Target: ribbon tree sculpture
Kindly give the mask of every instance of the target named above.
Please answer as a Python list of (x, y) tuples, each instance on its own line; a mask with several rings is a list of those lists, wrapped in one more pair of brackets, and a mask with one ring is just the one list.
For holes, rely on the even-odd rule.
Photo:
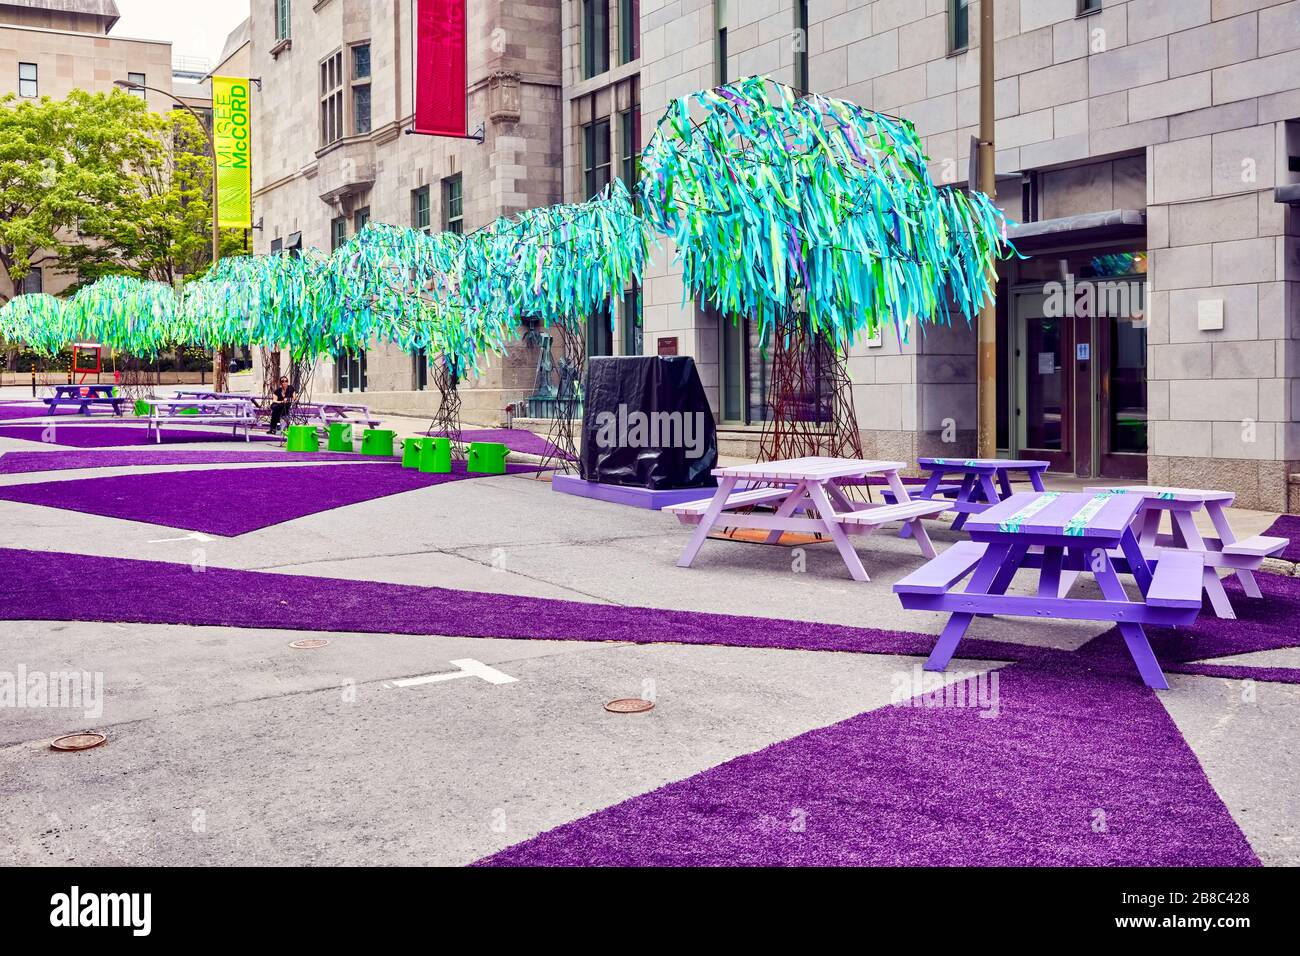
[(844, 362), (847, 349), (859, 336), (876, 336), (888, 325), (901, 343), (908, 340), (910, 322), (950, 322), (950, 302), (969, 320), (989, 294), (993, 263), (1010, 251), (1002, 215), (985, 195), (935, 187), (920, 140), (911, 122), (871, 111), (850, 102), (797, 91), (758, 76), (674, 100), (661, 120), (642, 155), (641, 206), (649, 227), (673, 239), (683, 271), (684, 297), (707, 303), (726, 317), (748, 316), (759, 325), (760, 342), (772, 338), (776, 356), (761, 454), (765, 459), (862, 451)]

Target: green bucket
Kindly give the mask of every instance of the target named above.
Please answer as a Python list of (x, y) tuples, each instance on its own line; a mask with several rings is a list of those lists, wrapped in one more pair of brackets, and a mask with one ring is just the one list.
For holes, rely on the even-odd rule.
[(354, 451), (352, 424), (345, 422), (334, 422), (329, 424), (328, 443), (328, 450), (335, 452), (350, 452)]
[(472, 442), (469, 447), (467, 471), (473, 473), (496, 474), (506, 474), (505, 460), (509, 450), (507, 446), (501, 443), (483, 442)]
[(395, 431), (382, 429), (367, 429), (363, 432), (361, 453), (366, 455), (392, 457), (394, 453), (394, 447)]
[(151, 411), (151, 407), (148, 402), (142, 399), (137, 399), (134, 404), (134, 415), (138, 417), (146, 417), (150, 415)]
[(442, 437), (425, 438), (419, 460), (419, 471), (426, 473), (433, 473), (446, 474), (451, 472), (451, 443), (449, 438)]
[(305, 425), (291, 425), (286, 429), (287, 439), (286, 450), (290, 452), (317, 452), (319, 447), (319, 439), (315, 426)]
[(402, 440), (402, 468), (419, 468), (424, 438), (413, 437)]

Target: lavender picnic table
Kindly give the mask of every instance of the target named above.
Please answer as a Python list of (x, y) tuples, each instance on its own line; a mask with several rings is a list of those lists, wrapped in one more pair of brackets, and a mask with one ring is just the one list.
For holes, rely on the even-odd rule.
[[(1042, 460), (930, 458), (918, 459), (918, 467), (931, 473), (916, 499), (945, 502), (945, 510), (958, 512), (952, 526), (953, 531), (962, 529), (971, 514), (981, 513), (1013, 494), (1011, 479), (1013, 473), (1023, 473), (1033, 489), (1040, 492), (1045, 490), (1041, 476), (1051, 463)], [(960, 484), (947, 481), (949, 475), (960, 475)]]
[[(965, 525), (972, 541), (960, 542), (893, 586), (904, 608), (952, 613), (925, 665), (925, 670), (944, 671), (975, 615), (1001, 614), (1026, 617), (1115, 621), (1146, 686), (1161, 689), (1169, 687), (1143, 630), (1143, 624), (1176, 625), (1194, 622), (1201, 608), (1203, 554), (1188, 550), (1166, 550), (1148, 557), (1139, 544), (1136, 528), (1143, 506), (1139, 495), (1100, 493), (1020, 492), (972, 517)], [(1037, 594), (1008, 596), (1007, 589), (1020, 568), (1039, 568)], [(1068, 597), (1077, 572), (1094, 573), (1103, 599)], [(1141, 598), (1129, 597), (1118, 578), (1121, 573), (1132, 573)], [(957, 585), (970, 574), (964, 591)]]
[(92, 405), (108, 405), (115, 415), (122, 415), (122, 405), (128, 400), (113, 396), (114, 386), (105, 384), (91, 384), (87, 385), (53, 385), (54, 396), (41, 399), (51, 414), (55, 414), (60, 406), (68, 405), (77, 407), (79, 414), (88, 415)]
[[(1253, 574), (1262, 564), (1264, 558), (1281, 553), (1289, 543), (1289, 538), (1259, 535), (1238, 541), (1224, 512), (1236, 498), (1231, 492), (1159, 486), (1130, 486), (1110, 488), (1090, 488), (1086, 491), (1134, 495), (1142, 499), (1140, 544), (1145, 554), (1155, 554), (1167, 549), (1189, 550), (1202, 554), (1204, 561), (1203, 588), (1219, 618), (1235, 619), (1235, 612), (1215, 568), (1228, 568), (1234, 570), (1248, 597), (1261, 598), (1261, 592)], [(1193, 514), (1204, 507), (1219, 537), (1203, 536), (1196, 526)], [(1164, 513), (1169, 515), (1172, 534), (1161, 534), (1159, 530)]]
[[(870, 581), (848, 535), (868, 535), (887, 523), (900, 521), (910, 530), (925, 557), (934, 558), (935, 551), (920, 519), (943, 511), (942, 504), (912, 500), (898, 475), (903, 462), (832, 458), (816, 456), (746, 465), (715, 468), (711, 473), (720, 480), (713, 498), (672, 505), (662, 510), (676, 514), (682, 523), (697, 526), (676, 565), (689, 568), (708, 534), (716, 527), (768, 529), (767, 543), (776, 543), (784, 530), (823, 533), (834, 542), (854, 581)], [(849, 499), (840, 483), (872, 475), (883, 475), (896, 498), (893, 504), (867, 506)], [(752, 513), (755, 505), (774, 505), (775, 514)], [(735, 490), (741, 481), (748, 483), (744, 490)]]

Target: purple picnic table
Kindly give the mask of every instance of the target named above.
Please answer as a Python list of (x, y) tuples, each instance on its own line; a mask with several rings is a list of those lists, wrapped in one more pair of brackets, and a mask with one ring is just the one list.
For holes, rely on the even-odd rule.
[[(1193, 623), (1201, 609), (1203, 555), (1193, 551), (1166, 550), (1155, 557), (1144, 554), (1135, 530), (1143, 500), (1137, 495), (1105, 493), (1020, 492), (971, 517), (965, 526), (972, 540), (956, 544), (894, 586), (904, 608), (952, 613), (925, 665), (925, 670), (944, 671), (975, 615), (997, 614), (1043, 618), (1115, 621), (1145, 684), (1163, 690), (1169, 686), (1143, 631), (1143, 624), (1176, 625)], [(1006, 595), (1014, 575), (1022, 568), (1040, 569), (1036, 595)], [(1100, 599), (1068, 597), (1077, 573), (1093, 573), (1104, 598)], [(1128, 596), (1118, 577), (1121, 572), (1132, 574), (1142, 597), (1138, 601)], [(970, 580), (963, 591), (956, 587), (970, 573)]]
[[(928, 500), (944, 502), (946, 510), (958, 512), (952, 526), (953, 531), (962, 529), (971, 514), (981, 513), (1013, 494), (1011, 474), (1022, 471), (1034, 491), (1045, 491), (1041, 475), (1049, 466), (1049, 462), (1040, 460), (945, 458), (926, 457), (918, 459), (918, 468), (931, 472), (925, 484), (914, 500)], [(960, 475), (960, 483), (946, 481), (948, 475)]]
[[(1215, 568), (1221, 567), (1233, 569), (1249, 598), (1261, 598), (1261, 593), (1253, 574), (1262, 564), (1264, 558), (1278, 554), (1290, 543), (1288, 538), (1258, 535), (1238, 541), (1231, 528), (1224, 509), (1231, 506), (1236, 497), (1233, 492), (1144, 485), (1108, 488), (1087, 488), (1088, 492), (1136, 495), (1142, 499), (1141, 526), (1139, 541), (1144, 553), (1151, 555), (1167, 549), (1191, 550), (1203, 555), (1205, 565), (1202, 578), (1203, 588), (1219, 618), (1235, 619), (1235, 612)], [(1204, 507), (1219, 537), (1203, 536), (1196, 526), (1193, 513)], [(1172, 534), (1161, 534), (1159, 530), (1163, 515), (1168, 512)]]

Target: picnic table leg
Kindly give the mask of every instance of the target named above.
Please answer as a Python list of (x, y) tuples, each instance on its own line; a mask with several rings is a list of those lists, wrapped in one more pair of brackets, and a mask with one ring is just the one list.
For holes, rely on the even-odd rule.
[(723, 476), (713, 499), (676, 563), (678, 567), (690, 567), (704, 541), (722, 512), (728, 497), (739, 479), (733, 476)]
[[(973, 503), (972, 493), (975, 486), (976, 477), (974, 473), (967, 473), (964, 478), (954, 503)], [(969, 516), (969, 512), (959, 511), (951, 527), (953, 531), (961, 530)]]
[(982, 473), (979, 477), (981, 488), (989, 504), (993, 505), (1002, 500), (994, 484), (993, 475), (986, 473)]
[[(803, 505), (807, 505), (804, 499), (805, 493), (805, 482), (797, 482), (788, 495), (782, 502), (774, 515), (779, 518), (788, 518)], [(777, 544), (783, 533), (781, 529), (772, 529), (764, 540), (766, 544)]]
[(1041, 475), (1041, 469), (1033, 469), (1029, 471), (1029, 479), (1032, 487), (1035, 491), (1044, 492), (1045, 490)]
[[(920, 517), (904, 522), (900, 537), (905, 538), (910, 536), (915, 538), (922, 553), (928, 559), (936, 558), (936, 552)], [(886, 479), (894, 495), (896, 503), (907, 503), (913, 501), (899, 475), (894, 471), (886, 473)]]
[[(1234, 543), (1237, 539), (1230, 526), (1224, 513), (1222, 503), (1217, 501), (1206, 502), (1206, 507), (1211, 520), (1219, 536), (1221, 542), (1224, 546)], [(1253, 598), (1261, 598), (1262, 594), (1251, 570), (1241, 569), (1235, 572), (1247, 595)]]
[[(1235, 612), (1219, 578), (1213, 567), (1206, 566), (1202, 573), (1203, 587), (1218, 617), (1225, 619), (1235, 619)], [(1183, 510), (1174, 510), (1171, 514), (1175, 535), (1186, 549), (1203, 553), (1207, 552), (1207, 547), (1195, 524), (1190, 512)]]
[[(1155, 689), (1168, 689), (1168, 683), (1149, 643), (1141, 624), (1136, 622), (1118, 622), (1119, 630), (1145, 684)], [(1119, 580), (1108, 554), (1103, 552), (1104, 567), (1094, 574), (1104, 596), (1110, 601), (1131, 603)]]
[[(941, 482), (944, 472), (940, 469), (932, 472), (925, 485), (918, 496), (921, 499), (933, 499)], [(905, 522), (900, 532), (900, 538), (907, 538), (911, 536), (912, 531), (911, 522)]]
[(1003, 499), (1010, 497), (1013, 491), (1008, 472), (1006, 468), (998, 468), (996, 472), (999, 485)]
[(821, 481), (807, 481), (808, 493), (816, 507), (827, 532), (836, 545), (845, 564), (854, 580), (863, 582), (870, 581), (858, 555), (843, 528), (835, 518), (835, 512)]
[[(970, 612), (954, 612), (945, 626), (923, 667), (927, 671), (944, 671), (975, 615)], [(964, 592), (968, 594), (985, 594), (1010, 552), (1010, 545), (993, 543), (989, 545)]]

